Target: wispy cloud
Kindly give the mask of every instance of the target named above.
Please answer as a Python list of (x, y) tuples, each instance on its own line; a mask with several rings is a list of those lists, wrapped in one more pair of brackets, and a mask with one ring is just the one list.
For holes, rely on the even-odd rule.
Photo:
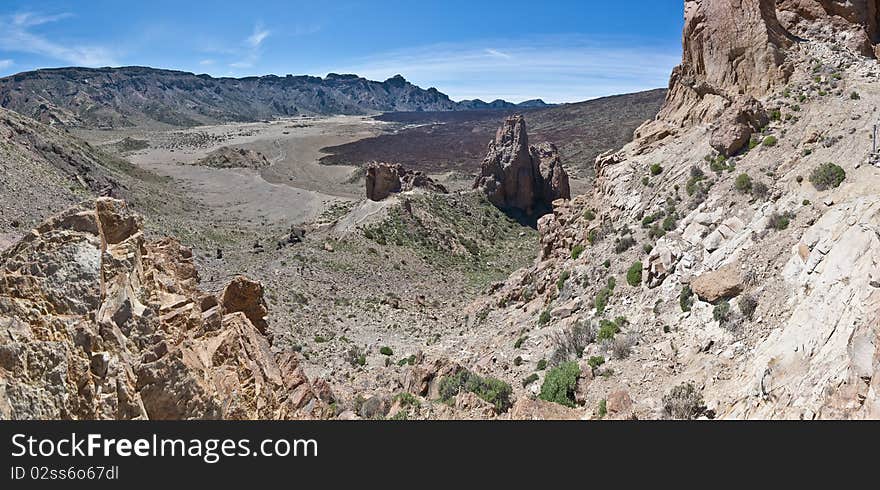
[(111, 50), (101, 46), (80, 44), (54, 41), (42, 34), (35, 32), (33, 28), (73, 17), (72, 14), (66, 13), (47, 15), (31, 12), (26, 12), (5, 16), (0, 16), (0, 51), (34, 54), (82, 66), (99, 66), (116, 65), (115, 56)]
[(502, 98), (513, 101), (542, 98), (549, 102), (573, 102), (608, 95), (666, 86), (672, 68), (680, 61), (680, 46), (658, 46), (648, 41), (628, 39), (601, 39), (578, 36), (554, 36), (533, 39), (476, 41), (465, 44), (439, 44), (381, 53), (337, 66), (326, 66), (310, 72), (321, 74), (329, 72), (357, 73), (368, 78), (382, 80), (399, 73), (423, 87), (434, 86), (457, 100), (477, 98), (488, 100)]
[(204, 66), (210, 66), (215, 64), (215, 60), (211, 59), (204, 59), (199, 61), (199, 65)]
[(8, 68), (14, 65), (14, 60), (10, 59), (0, 59), (0, 70), (3, 70)]
[(264, 28), (258, 23), (254, 28), (253, 34), (246, 39), (246, 44), (253, 49), (259, 48), (262, 43), (271, 33), (270, 31)]

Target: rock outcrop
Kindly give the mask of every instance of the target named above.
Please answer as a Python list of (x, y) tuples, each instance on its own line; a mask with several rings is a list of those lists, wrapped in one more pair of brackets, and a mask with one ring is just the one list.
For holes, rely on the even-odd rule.
[(877, 46), (880, 41), (880, 18), (878, 14), (880, 3), (876, 0), (778, 0), (776, 5), (779, 20), (783, 27), (793, 34), (803, 39), (817, 39), (841, 43), (851, 50), (869, 57), (877, 57)]
[(399, 164), (377, 163), (372, 163), (367, 166), (365, 182), (367, 198), (374, 201), (380, 201), (395, 193), (411, 191), (417, 189), (423, 189), (431, 192), (444, 193), (449, 192), (446, 188), (423, 173), (418, 171), (412, 171)]
[(45, 222), (0, 255), (0, 419), (271, 419), (321, 416), (327, 406), (318, 399), (293, 352), (273, 353), (264, 333), (266, 311), (260, 285), (239, 277), (218, 297), (198, 290), (198, 278), (191, 251), (170, 237), (148, 243), (143, 236), (140, 217), (129, 211), (123, 202), (103, 197), (91, 209), (81, 204)]
[(211, 152), (195, 164), (217, 168), (248, 168), (259, 169), (267, 167), (271, 164), (268, 159), (264, 154), (250, 149), (225, 146)]
[(568, 176), (561, 162), (557, 148), (551, 144), (546, 143), (535, 146), (529, 145), (525, 119), (520, 115), (515, 115), (508, 118), (497, 132), (494, 140), (489, 144), (488, 153), (482, 164), (481, 173), (474, 185), (475, 189), (480, 188), (485, 192), (491, 202), (502, 209), (515, 209), (530, 214), (538, 207), (548, 208), (555, 199), (571, 199)]

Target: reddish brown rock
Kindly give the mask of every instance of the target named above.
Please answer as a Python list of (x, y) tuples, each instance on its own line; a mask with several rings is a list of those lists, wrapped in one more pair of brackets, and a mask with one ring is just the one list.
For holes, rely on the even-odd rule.
[(226, 287), (221, 296), (224, 315), (241, 312), (254, 324), (261, 333), (266, 333), (268, 325), (265, 319), (269, 311), (263, 296), (263, 287), (259, 282), (253, 281), (243, 276), (236, 276)]
[(408, 170), (399, 164), (377, 163), (373, 162), (367, 166), (365, 184), (367, 198), (374, 201), (380, 201), (395, 193), (411, 191), (417, 189), (423, 189), (431, 192), (444, 193), (448, 192), (446, 188), (421, 172)]
[(525, 119), (520, 115), (515, 115), (508, 118), (497, 132), (494, 140), (489, 144), (488, 153), (481, 166), (481, 173), (474, 184), (475, 189), (482, 189), (492, 203), (503, 209), (514, 209), (530, 214), (538, 207), (548, 209), (555, 199), (571, 199), (568, 176), (562, 164), (556, 147), (550, 144), (534, 146), (529, 145)]

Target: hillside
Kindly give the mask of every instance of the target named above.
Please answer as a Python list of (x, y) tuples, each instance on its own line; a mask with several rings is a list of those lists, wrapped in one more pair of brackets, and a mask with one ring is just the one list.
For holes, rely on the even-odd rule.
[[(330, 74), (324, 78), (308, 76), (266, 76), (235, 79), (143, 67), (117, 68), (60, 68), (21, 73), (0, 79), (0, 105), (45, 123), (92, 128), (119, 128), (143, 125), (191, 126), (236, 121), (257, 121), (281, 116), (347, 114), (355, 115), (391, 111), (449, 111), (467, 109), (490, 109), (496, 106), (516, 107), (501, 100), (492, 105), (471, 101), (456, 103), (435, 88), (421, 89), (398, 75), (383, 82), (370, 81), (355, 75)], [(531, 101), (526, 104), (533, 107), (537, 102)]]

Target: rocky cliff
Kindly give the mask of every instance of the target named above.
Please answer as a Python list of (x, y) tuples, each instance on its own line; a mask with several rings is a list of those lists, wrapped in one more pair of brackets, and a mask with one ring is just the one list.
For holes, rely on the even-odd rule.
[(176, 126), (188, 126), (236, 121), (252, 121), (286, 116), (322, 114), (363, 114), (394, 111), (448, 111), (516, 106), (502, 101), (493, 105), (455, 102), (435, 88), (423, 89), (411, 84), (399, 75), (382, 82), (371, 81), (355, 75), (330, 74), (324, 78), (309, 76), (269, 76), (240, 78), (217, 78), (178, 71), (138, 67), (92, 69), (82, 68), (48, 69), (22, 73), (0, 79), (0, 105), (47, 124), (83, 127), (111, 127), (116, 128), (158, 123)]
[(296, 352), (274, 353), (266, 333), (266, 311), (261, 285), (238, 276), (218, 296), (200, 291), (191, 252), (172, 238), (149, 242), (143, 236), (140, 217), (130, 212), (123, 202), (103, 197), (96, 202), (74, 207), (40, 225), (0, 255), (0, 400), (0, 419), (277, 419), (321, 416), (333, 394), (310, 383), (300, 368)]
[(563, 167), (556, 147), (548, 143), (530, 147), (524, 117), (520, 115), (515, 115), (508, 118), (498, 130), (494, 139), (489, 145), (488, 152), (481, 166), (481, 172), (474, 184), (474, 189), (478, 188), (485, 192), (491, 202), (500, 208), (521, 211), (530, 216), (534, 211), (549, 206), (555, 199), (570, 199), (570, 193), (568, 175)]

